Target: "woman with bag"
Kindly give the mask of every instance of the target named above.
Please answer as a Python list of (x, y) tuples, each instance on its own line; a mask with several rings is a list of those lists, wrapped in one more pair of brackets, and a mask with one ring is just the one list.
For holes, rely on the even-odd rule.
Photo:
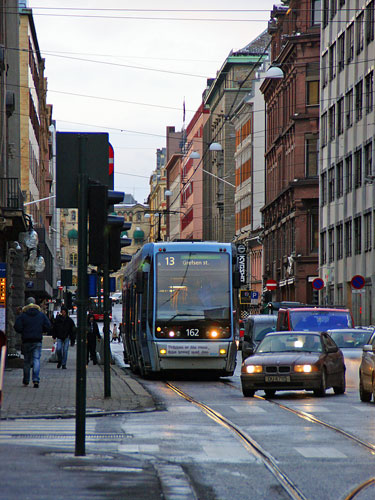
[(90, 358), (95, 366), (98, 362), (97, 360), (96, 345), (96, 341), (101, 339), (97, 322), (95, 320), (93, 314), (89, 314), (88, 318), (87, 337), (87, 366)]

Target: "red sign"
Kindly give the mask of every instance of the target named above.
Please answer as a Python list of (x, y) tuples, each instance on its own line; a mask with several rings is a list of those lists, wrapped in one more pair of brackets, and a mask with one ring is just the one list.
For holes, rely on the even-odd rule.
[(114, 171), (114, 152), (113, 148), (111, 144), (109, 144), (109, 175), (112, 175)]
[(324, 281), (320, 278), (315, 278), (312, 283), (312, 287), (316, 290), (321, 290), (324, 286)]
[(267, 280), (266, 284), (266, 288), (269, 290), (275, 290), (277, 287), (277, 282), (274, 280), (272, 279), (268, 279), (270, 280)]
[(362, 289), (365, 285), (365, 279), (363, 276), (359, 275), (355, 275), (352, 279), (351, 282), (351, 286), (355, 289)]

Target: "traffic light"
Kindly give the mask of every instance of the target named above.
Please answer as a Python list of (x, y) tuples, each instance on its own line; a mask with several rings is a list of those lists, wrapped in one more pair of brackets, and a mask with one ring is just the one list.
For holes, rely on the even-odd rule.
[(88, 203), (89, 213), (89, 264), (99, 266), (103, 265), (106, 248), (105, 238), (108, 236), (109, 240), (113, 229), (116, 228), (121, 232), (124, 221), (123, 217), (112, 215), (108, 215), (108, 211), (114, 205), (124, 200), (124, 193), (122, 192), (109, 190), (108, 187), (99, 183), (89, 183)]
[(124, 222), (123, 217), (121, 225), (111, 225), (109, 235), (109, 269), (112, 271), (116, 271), (121, 268), (121, 264), (131, 261), (131, 255), (121, 254), (121, 248), (131, 245), (132, 241), (130, 238), (125, 237), (121, 236), (122, 233), (131, 229), (131, 222)]

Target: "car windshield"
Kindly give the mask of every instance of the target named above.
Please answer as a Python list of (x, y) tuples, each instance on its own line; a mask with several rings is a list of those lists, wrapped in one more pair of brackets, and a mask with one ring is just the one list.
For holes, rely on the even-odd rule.
[(319, 335), (289, 334), (270, 334), (264, 338), (258, 347), (256, 353), (283, 352), (322, 352), (322, 347), (321, 340)]
[(304, 310), (299, 311), (290, 311), (290, 315), (292, 330), (307, 331), (325, 331), (333, 329), (349, 328), (353, 327), (351, 317), (349, 311), (334, 311)]
[(254, 335), (253, 340), (257, 342), (260, 342), (264, 338), (266, 334), (271, 332), (275, 330), (275, 322), (273, 322), (269, 324), (265, 323), (262, 323), (254, 324)]
[(338, 346), (340, 348), (362, 348), (366, 344), (367, 344), (372, 333), (372, 331), (354, 330), (347, 330), (343, 330), (329, 331), (329, 334)]

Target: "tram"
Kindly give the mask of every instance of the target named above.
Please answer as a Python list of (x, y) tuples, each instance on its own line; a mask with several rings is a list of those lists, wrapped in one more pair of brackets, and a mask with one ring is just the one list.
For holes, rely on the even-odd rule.
[(133, 371), (145, 377), (150, 375), (195, 370), (219, 377), (233, 375), (235, 369), (237, 348), (235, 326), (237, 324), (234, 289), (239, 287), (239, 275), (236, 269), (236, 247), (229, 243), (182, 241), (180, 242), (168, 242), (146, 243), (135, 255), (125, 269), (123, 284), (123, 326), (124, 358)]

